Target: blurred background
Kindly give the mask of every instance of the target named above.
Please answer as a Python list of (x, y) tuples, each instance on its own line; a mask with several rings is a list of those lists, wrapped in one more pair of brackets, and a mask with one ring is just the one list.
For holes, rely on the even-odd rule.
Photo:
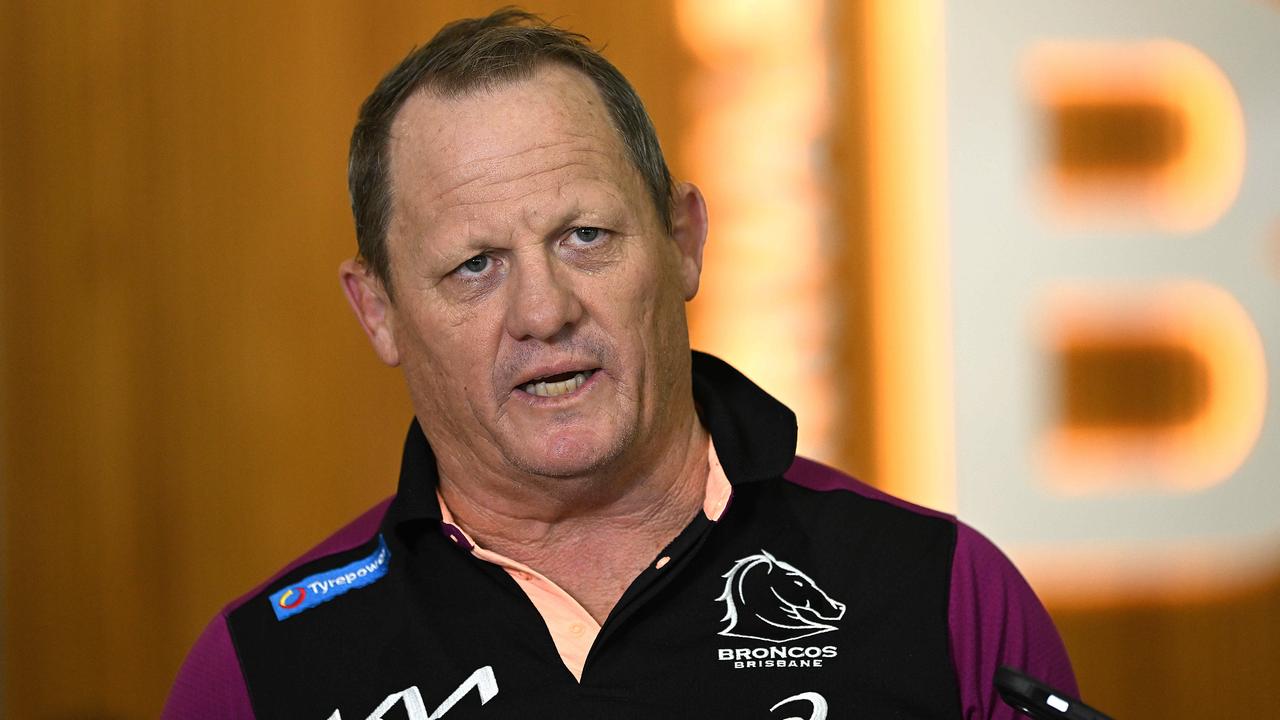
[[(725, 356), (800, 413), (802, 450), (892, 492), (953, 513), (987, 533), (1013, 557), (1046, 601), (1072, 654), (1085, 699), (1119, 718), (1271, 717), (1280, 674), (1280, 419), (1271, 381), (1280, 375), (1280, 4), (1258, 0), (1002, 0), (651, 0), (639, 2), (544, 0), (526, 6), (587, 35), (636, 85), (655, 121), (675, 175), (701, 184), (713, 215), (702, 293), (691, 308), (694, 345)], [(384, 72), (449, 19), (487, 13), (497, 2), (64, 2), (0, 2), (0, 650), (4, 718), (153, 718), (187, 649), (218, 609), (393, 490), (409, 407), (399, 374), (378, 364), (339, 291), (336, 267), (355, 247), (345, 188), (346, 145), (358, 105)]]

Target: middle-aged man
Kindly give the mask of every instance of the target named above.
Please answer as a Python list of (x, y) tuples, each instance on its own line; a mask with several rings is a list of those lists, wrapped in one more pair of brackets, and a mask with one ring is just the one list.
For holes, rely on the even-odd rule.
[[(690, 350), (684, 304), (697, 293), (708, 214), (697, 187), (672, 182), (648, 117), (627, 81), (578, 36), (512, 10), (451, 24), (387, 75), (362, 107), (351, 145), (350, 183), (360, 256), (341, 267), (342, 287), (380, 359), (404, 372), (416, 416), (406, 439), (398, 492), (222, 612), (205, 631), (182, 668), (166, 708), (166, 717), (363, 719), (368, 718), (1012, 718), (991, 689), (996, 666), (1013, 664), (1072, 693), (1076, 686), (1063, 647), (1044, 609), (1012, 566), (991, 544), (953, 518), (908, 505), (795, 454), (796, 416), (725, 363)], [(351, 467), (352, 482), (371, 481)]]

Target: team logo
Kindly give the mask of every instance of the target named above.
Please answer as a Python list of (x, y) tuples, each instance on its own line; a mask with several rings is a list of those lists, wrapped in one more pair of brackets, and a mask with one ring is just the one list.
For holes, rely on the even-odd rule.
[(282, 610), (290, 610), (298, 607), (306, 599), (306, 589), (300, 586), (287, 589), (278, 599), (277, 604)]
[(838, 629), (832, 623), (841, 619), (845, 612), (845, 605), (832, 599), (808, 576), (793, 566), (777, 559), (766, 551), (739, 559), (723, 577), (726, 581), (723, 592), (717, 599), (726, 602), (726, 613), (722, 620), (728, 622), (718, 635), (762, 640), (774, 643), (783, 643), (832, 631)]
[(812, 710), (807, 719), (796, 716), (790, 717), (786, 720), (826, 720), (828, 712), (828, 704), (826, 700), (821, 694), (814, 692), (803, 692), (785, 699), (774, 705), (769, 711), (772, 712), (785, 705), (798, 701), (808, 702)]

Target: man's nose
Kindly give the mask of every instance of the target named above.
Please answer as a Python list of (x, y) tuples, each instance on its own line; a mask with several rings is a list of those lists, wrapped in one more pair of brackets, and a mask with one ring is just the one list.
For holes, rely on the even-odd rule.
[(548, 253), (539, 253), (534, 257), (525, 257), (514, 270), (506, 320), (508, 333), (515, 339), (529, 339), (550, 340), (563, 329), (576, 323), (581, 319), (583, 309), (573, 283), (572, 270), (558, 265), (557, 260)]

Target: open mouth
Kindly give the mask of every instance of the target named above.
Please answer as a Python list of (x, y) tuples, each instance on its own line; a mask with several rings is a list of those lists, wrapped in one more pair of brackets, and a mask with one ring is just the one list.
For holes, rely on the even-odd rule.
[(571, 393), (582, 387), (587, 381), (599, 368), (587, 370), (561, 373), (535, 379), (519, 387), (526, 393), (539, 397), (557, 397)]

